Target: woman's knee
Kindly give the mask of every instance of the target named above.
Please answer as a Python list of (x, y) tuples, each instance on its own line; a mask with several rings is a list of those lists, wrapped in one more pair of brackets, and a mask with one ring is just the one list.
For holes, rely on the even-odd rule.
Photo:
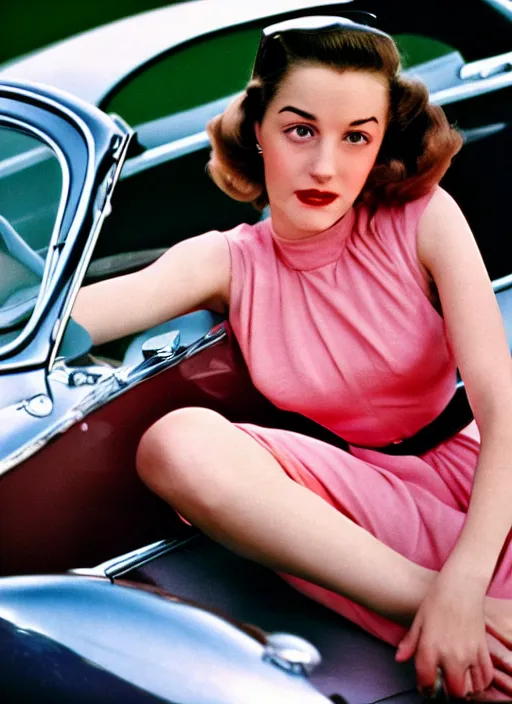
[(182, 493), (196, 490), (203, 485), (206, 479), (205, 475), (211, 468), (211, 458), (209, 454), (209, 437), (216, 436), (229, 426), (229, 422), (216, 412), (205, 408), (187, 407), (170, 412), (155, 423), (145, 432), (141, 439), (137, 450), (136, 465), (139, 476), (151, 488), (159, 493), (164, 490), (168, 497), (174, 492)]

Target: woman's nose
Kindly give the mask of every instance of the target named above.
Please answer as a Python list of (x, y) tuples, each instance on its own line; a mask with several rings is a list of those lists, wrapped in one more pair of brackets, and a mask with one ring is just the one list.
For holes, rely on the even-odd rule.
[(312, 156), (312, 160), (310, 166), (310, 174), (316, 179), (323, 182), (332, 178), (336, 173), (335, 150), (335, 146), (330, 142), (326, 140), (320, 143)]

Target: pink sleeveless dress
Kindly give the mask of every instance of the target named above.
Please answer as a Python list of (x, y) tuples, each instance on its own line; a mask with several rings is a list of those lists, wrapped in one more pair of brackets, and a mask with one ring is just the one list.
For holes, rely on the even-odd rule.
[[(243, 224), (223, 234), (229, 243), (232, 264), (229, 319), (255, 386), (279, 408), (300, 412), (354, 444), (378, 447), (409, 437), (441, 413), (455, 391), (456, 365), (446, 337), (443, 319), (429, 301), (427, 286), (417, 258), (416, 239), (418, 221), (433, 193), (400, 207), (381, 207), (371, 219), (365, 206), (356, 206), (328, 230), (297, 242), (277, 237), (270, 219), (251, 225)], [(236, 424), (270, 452), (291, 478), (313, 491), (398, 552), (427, 568), (440, 569), (455, 543), (467, 510), (479, 447), (478, 431), (474, 422), (463, 431), (422, 456), (389, 456), (377, 451), (350, 446), (348, 452), (302, 434), (247, 424)], [(322, 587), (288, 575), (280, 575), (298, 589), (355, 622), (378, 637), (396, 645), (405, 632), (402, 627)], [(510, 549), (504, 552), (489, 594), (512, 598)]]

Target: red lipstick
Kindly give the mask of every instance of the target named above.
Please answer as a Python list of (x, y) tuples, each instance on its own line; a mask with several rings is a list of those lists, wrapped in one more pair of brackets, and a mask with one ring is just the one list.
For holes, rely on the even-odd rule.
[(314, 206), (324, 206), (333, 202), (339, 196), (335, 193), (311, 189), (309, 190), (304, 190), (296, 191), (295, 194), (299, 200), (301, 202), (307, 205)]

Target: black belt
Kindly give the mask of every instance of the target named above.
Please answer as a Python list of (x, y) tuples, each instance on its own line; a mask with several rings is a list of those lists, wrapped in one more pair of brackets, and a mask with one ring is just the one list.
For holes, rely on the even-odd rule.
[(413, 436), (390, 444), (383, 447), (371, 447), (358, 445), (354, 443), (348, 443), (356, 447), (361, 447), (391, 455), (420, 455), (424, 454), (455, 435), (473, 420), (473, 414), (463, 386), (457, 388), (455, 394), (442, 412), (432, 421)]

